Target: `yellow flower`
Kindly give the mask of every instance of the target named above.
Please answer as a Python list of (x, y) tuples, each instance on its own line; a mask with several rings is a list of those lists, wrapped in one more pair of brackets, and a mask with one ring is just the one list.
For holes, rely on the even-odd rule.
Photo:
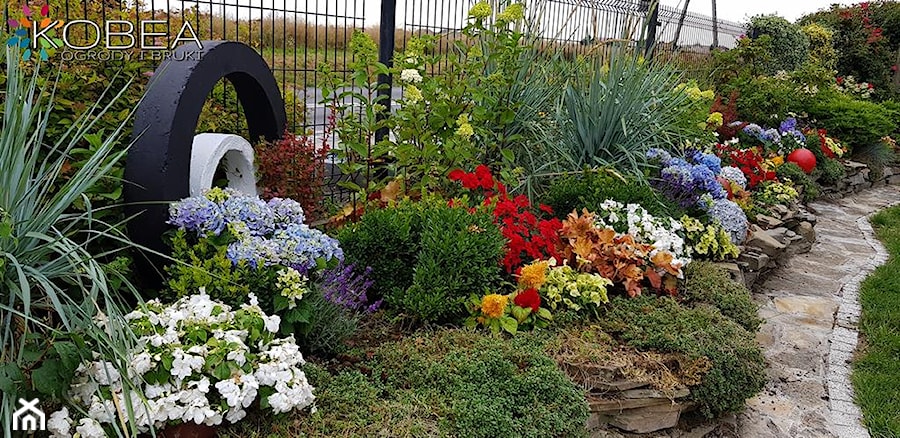
[(404, 96), (406, 100), (413, 104), (418, 102), (422, 100), (423, 96), (420, 90), (414, 85), (408, 85), (404, 90)]
[(469, 16), (478, 19), (486, 18), (490, 16), (492, 12), (490, 5), (486, 2), (483, 1), (476, 4), (471, 8), (469, 12)]
[(550, 262), (545, 260), (543, 261), (535, 261), (528, 265), (524, 266), (521, 270), (518, 282), (521, 288), (526, 289), (533, 288), (538, 289), (543, 285), (546, 280), (546, 275)]
[(707, 117), (706, 123), (711, 126), (717, 128), (722, 126), (724, 122), (723, 115), (719, 112), (713, 112)]
[(483, 297), (481, 306), (481, 310), (484, 315), (491, 318), (498, 318), (504, 314), (508, 301), (508, 296), (497, 294), (490, 294)]
[(463, 137), (467, 139), (471, 137), (474, 133), (473, 128), (469, 122), (468, 114), (461, 114), (457, 120), (458, 127), (454, 134)]
[(784, 162), (784, 157), (782, 156), (777, 156), (771, 159), (771, 160), (775, 167), (782, 165)]
[(520, 20), (524, 17), (524, 12), (525, 8), (523, 4), (519, 3), (513, 3), (508, 6), (503, 12), (498, 15), (497, 19), (500, 21), (512, 22)]

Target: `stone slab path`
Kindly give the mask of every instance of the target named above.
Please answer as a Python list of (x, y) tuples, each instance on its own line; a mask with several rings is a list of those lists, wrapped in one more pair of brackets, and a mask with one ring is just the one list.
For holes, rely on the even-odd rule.
[(860, 424), (861, 413), (853, 401), (849, 363), (857, 344), (857, 325), (859, 314), (858, 285), (874, 267), (884, 262), (886, 255), (879, 242), (874, 239), (867, 216), (900, 200), (900, 186), (886, 186), (857, 193), (840, 200), (812, 203), (810, 210), (818, 216), (816, 227), (817, 240), (810, 252), (789, 257), (760, 284), (755, 287), (754, 298), (760, 306), (760, 315), (765, 321), (758, 336), (768, 363), (768, 384), (762, 393), (749, 401), (746, 410), (736, 416), (736, 432), (743, 437), (832, 437), (849, 438), (870, 436)]

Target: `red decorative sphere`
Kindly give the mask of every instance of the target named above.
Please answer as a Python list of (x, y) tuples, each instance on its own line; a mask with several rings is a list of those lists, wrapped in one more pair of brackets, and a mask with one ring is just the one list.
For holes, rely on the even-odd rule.
[(801, 148), (790, 153), (787, 157), (787, 161), (797, 164), (804, 172), (808, 174), (812, 172), (816, 166), (816, 159), (814, 154), (809, 149)]

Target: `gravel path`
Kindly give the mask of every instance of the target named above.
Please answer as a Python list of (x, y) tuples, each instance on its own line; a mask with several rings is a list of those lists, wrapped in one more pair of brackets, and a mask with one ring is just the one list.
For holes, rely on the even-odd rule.
[(867, 216), (900, 200), (900, 186), (887, 186), (857, 193), (841, 200), (812, 203), (811, 208), (819, 217), (816, 226), (817, 240), (809, 253), (792, 256), (755, 288), (754, 298), (760, 306), (760, 315), (765, 321), (758, 336), (768, 363), (768, 385), (761, 394), (749, 401), (745, 411), (737, 415), (737, 432), (744, 437), (834, 437), (849, 438), (870, 436), (860, 423), (861, 415), (859, 409), (853, 402), (853, 390), (849, 379), (851, 359), (857, 345), (859, 312), (858, 293), (859, 283), (877, 266), (886, 260), (886, 253), (873, 234)]

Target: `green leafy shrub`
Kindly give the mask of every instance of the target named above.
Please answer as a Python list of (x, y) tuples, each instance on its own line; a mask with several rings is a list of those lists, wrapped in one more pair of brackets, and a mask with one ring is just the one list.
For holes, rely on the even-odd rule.
[(270, 311), (273, 305), (272, 299), (275, 294), (261, 292), (269, 289), (275, 276), (274, 269), (253, 269), (244, 261), (234, 266), (226, 254), (230, 238), (228, 234), (213, 237), (191, 238), (185, 230), (175, 230), (172, 236), (172, 258), (178, 261), (164, 268), (169, 279), (166, 286), (158, 295), (166, 302), (173, 302), (179, 298), (192, 295), (200, 288), (204, 288), (209, 295), (222, 302), (236, 308), (247, 301), (248, 294), (252, 292), (262, 299), (261, 306)]
[(310, 364), (303, 369), (315, 389), (317, 412), (273, 420), (248, 419), (220, 430), (220, 435), (237, 437), (260, 436), (303, 436), (313, 438), (341, 436), (490, 437), (508, 436), (523, 437), (584, 437), (588, 410), (584, 392), (571, 381), (544, 352), (545, 340), (531, 333), (508, 340), (465, 330), (441, 330), (386, 344), (375, 350), (360, 370), (345, 370), (332, 374), (320, 367)]
[(388, 303), (404, 311), (430, 321), (447, 320), (462, 313), (464, 301), (475, 291), (493, 290), (501, 280), (500, 260), (504, 254), (505, 239), (494, 224), (491, 216), (485, 213), (471, 214), (464, 209), (441, 206), (429, 211), (423, 222), (419, 251), (411, 285), (407, 290), (395, 289), (388, 298)]
[(830, 70), (835, 68), (837, 61), (837, 53), (834, 47), (834, 31), (816, 23), (812, 23), (801, 27), (801, 30), (809, 41), (809, 49), (808, 58), (810, 62), (814, 64)]
[(767, 76), (759, 76), (742, 76), (734, 79), (722, 88), (726, 93), (737, 92), (738, 96), (736, 104), (741, 121), (757, 123), (763, 125), (776, 125), (791, 113), (802, 113), (804, 99), (802, 93), (798, 93), (798, 84), (788, 78)]
[(706, 304), (717, 308), (724, 315), (751, 332), (757, 331), (762, 322), (757, 313), (757, 306), (752, 300), (751, 292), (743, 285), (733, 280), (727, 270), (710, 262), (700, 261), (694, 261), (685, 268), (683, 285), (680, 289), (680, 296), (684, 298), (685, 303), (693, 305)]
[(817, 158), (817, 168), (820, 169), (821, 173), (819, 181), (824, 184), (829, 185), (835, 185), (846, 177), (846, 169), (840, 161), (826, 157)]
[(599, 211), (604, 200), (612, 199), (628, 205), (630, 203), (639, 204), (655, 217), (679, 217), (682, 211), (676, 202), (661, 197), (658, 192), (648, 185), (639, 182), (632, 178), (623, 178), (611, 172), (604, 172), (587, 172), (580, 174), (561, 177), (552, 182), (545, 196), (544, 203), (550, 206), (558, 217), (562, 219), (574, 210), (581, 211), (584, 207), (591, 211)]
[(406, 289), (412, 284), (413, 268), (418, 254), (422, 212), (420, 206), (410, 202), (403, 202), (390, 208), (369, 211), (356, 223), (341, 229), (336, 235), (344, 251), (346, 262), (358, 265), (371, 267), (374, 283), (370, 291), (370, 299), (375, 300), (383, 298), (396, 289)]
[(338, 235), (348, 263), (372, 267), (372, 277), (375, 282), (369, 298), (373, 300), (383, 297), (394, 308), (426, 321), (449, 320), (464, 313), (463, 301), (473, 292), (483, 292), (499, 285), (501, 274), (499, 262), (502, 258), (505, 240), (489, 214), (481, 212), (469, 213), (466, 209), (450, 207), (441, 201), (425, 201), (417, 203), (407, 201), (385, 209), (372, 211), (364, 215), (360, 222), (343, 229)]
[(779, 179), (783, 180), (788, 179), (797, 187), (802, 189), (802, 199), (806, 202), (810, 202), (819, 196), (819, 187), (796, 163), (787, 162), (776, 168), (776, 173)]
[(758, 38), (763, 35), (771, 36), (771, 61), (767, 66), (767, 72), (772, 74), (778, 71), (792, 71), (806, 61), (809, 52), (810, 42), (808, 38), (801, 28), (781, 17), (774, 15), (759, 15), (751, 18), (747, 34), (752, 38)]
[(746, 400), (759, 392), (766, 383), (765, 361), (754, 335), (712, 306), (700, 305), (690, 308), (681, 305), (673, 298), (640, 296), (636, 298), (615, 297), (611, 302), (607, 316), (599, 322), (603, 329), (621, 339), (629, 345), (642, 350), (654, 350), (665, 353), (681, 353), (690, 358), (707, 357), (712, 366), (699, 384), (691, 388), (691, 398), (698, 404), (701, 413), (709, 417), (742, 409)]
[(884, 106), (873, 102), (854, 99), (836, 92), (822, 93), (807, 107), (808, 116), (816, 120), (816, 126), (827, 130), (829, 134), (840, 139), (843, 144), (848, 146), (852, 149), (871, 145), (879, 142), (881, 138), (889, 135), (897, 130), (898, 124), (892, 112)]

